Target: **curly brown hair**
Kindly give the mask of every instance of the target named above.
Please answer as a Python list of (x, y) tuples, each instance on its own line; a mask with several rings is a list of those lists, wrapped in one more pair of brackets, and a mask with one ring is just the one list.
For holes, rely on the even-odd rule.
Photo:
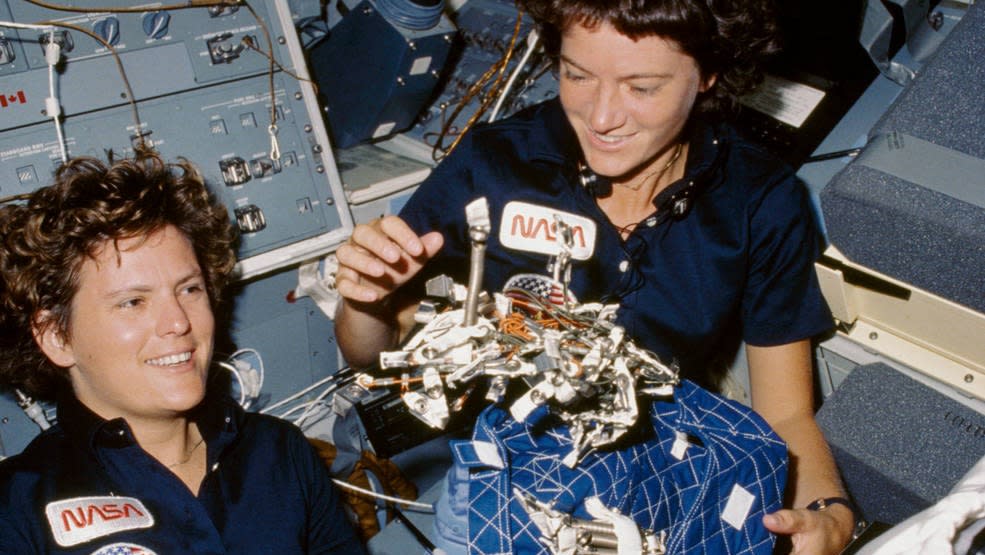
[(592, 28), (605, 22), (610, 24), (621, 33), (632, 38), (658, 36), (675, 41), (682, 50), (696, 61), (703, 77), (718, 75), (715, 84), (698, 98), (695, 108), (696, 113), (730, 115), (738, 105), (738, 97), (752, 90), (762, 81), (761, 63), (779, 51), (778, 25), (772, 0), (517, 0), (518, 7), (529, 14), (538, 23), (547, 53), (556, 60), (560, 50), (561, 35), (571, 25), (580, 24)]
[[(19, 390), (38, 399), (53, 399), (68, 383), (66, 370), (51, 363), (34, 341), (34, 326), (55, 326), (58, 333), (66, 337), (72, 302), (78, 289), (80, 269), (86, 258), (92, 259), (104, 242), (148, 235), (170, 224), (190, 239), (203, 272), (210, 300), (215, 308), (234, 268), (236, 233), (225, 207), (210, 193), (200, 173), (184, 158), (169, 164), (153, 151), (140, 151), (132, 158), (106, 162), (90, 157), (77, 157), (59, 167), (52, 184), (32, 192), (25, 203), (0, 206), (0, 387)], [(44, 321), (38, 321), (42, 314), (48, 315)]]

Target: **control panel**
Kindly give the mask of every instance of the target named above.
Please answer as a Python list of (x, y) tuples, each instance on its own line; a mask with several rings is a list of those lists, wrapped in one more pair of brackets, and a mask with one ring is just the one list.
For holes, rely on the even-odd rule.
[[(297, 264), (333, 251), (351, 233), (352, 221), (321, 110), (312, 87), (295, 25), (319, 15), (318, 3), (307, 0), (253, 0), (248, 4), (166, 7), (167, 2), (138, 7), (124, 0), (67, 0), (41, 7), (25, 0), (0, 0), (0, 200), (12, 202), (49, 182), (64, 158), (88, 154), (98, 157), (131, 155), (140, 140), (152, 145), (166, 159), (187, 158), (199, 168), (241, 231), (237, 281), (228, 295), (233, 301), (216, 342), (215, 360), (224, 360), (238, 349), (253, 349), (269, 371), (257, 406), (279, 400), (339, 370), (331, 323), (310, 298), (289, 295), (298, 284)], [(40, 429), (17, 405), (26, 400), (0, 395), (0, 459), (22, 450)], [(56, 415), (53, 404), (38, 408), (52, 421)]]
[[(166, 158), (185, 157), (198, 166), (226, 206), (243, 234), (239, 253), (241, 278), (258, 275), (331, 250), (347, 237), (352, 226), (321, 114), (311, 86), (289, 6), (284, 1), (270, 0), (249, 5), (219, 5), (180, 9), (135, 8), (125, 1), (85, 2), (64, 3), (64, 10), (46, 9), (22, 0), (0, 1), (0, 19), (20, 27), (0, 25), (0, 197), (17, 196), (47, 183), (64, 156), (130, 154), (139, 140), (150, 144)], [(48, 43), (58, 43), (57, 58), (51, 61)], [(62, 113), (57, 123), (53, 118), (52, 105)]]

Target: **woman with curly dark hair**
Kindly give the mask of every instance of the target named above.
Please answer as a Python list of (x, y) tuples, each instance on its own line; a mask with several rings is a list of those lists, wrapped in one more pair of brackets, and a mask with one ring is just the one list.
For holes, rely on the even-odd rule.
[(791, 466), (785, 509), (765, 516), (761, 524), (773, 532), (790, 536), (796, 553), (837, 553), (851, 538), (854, 522), (832, 457), (814, 418), (811, 338), (831, 330), (833, 323), (812, 267), (822, 245), (807, 192), (789, 167), (738, 134), (728, 121), (738, 98), (759, 83), (762, 62), (778, 49), (770, 0), (519, 0), (519, 6), (537, 21), (546, 49), (556, 60), (559, 95), (502, 121), (474, 127), (422, 185), (399, 214), (358, 227), (337, 253), (340, 266), (336, 284), (343, 298), (336, 320), (338, 342), (350, 364), (370, 365), (380, 351), (392, 348), (407, 330), (425, 278), (445, 273), (464, 283), (470, 249), (463, 207), (474, 198), (486, 196), (496, 231), (488, 240), (483, 287), (494, 292), (518, 274), (543, 274), (545, 255), (558, 247), (549, 235), (539, 236), (532, 222), (560, 219), (584, 233), (580, 248), (586, 255), (572, 264), (571, 291), (581, 300), (620, 304), (616, 320), (637, 343), (680, 366), (681, 376), (717, 391), (728, 359), (742, 340), (747, 346), (752, 406), (788, 444)]
[(235, 235), (224, 206), (211, 196), (200, 174), (187, 161), (169, 164), (151, 151), (108, 164), (87, 156), (69, 161), (58, 170), (53, 185), (36, 190), (24, 203), (0, 207), (0, 387), (57, 402), (57, 421), (20, 454), (0, 462), (0, 553), (152, 553), (361, 552), (323, 464), (297, 428), (270, 417), (246, 413), (226, 396), (207, 390), (215, 326), (213, 311), (233, 270)]

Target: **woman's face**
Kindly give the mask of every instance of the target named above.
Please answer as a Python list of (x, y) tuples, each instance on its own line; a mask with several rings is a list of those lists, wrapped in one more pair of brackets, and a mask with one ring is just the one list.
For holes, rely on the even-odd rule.
[(567, 116), (576, 133), (587, 164), (593, 171), (617, 181), (631, 181), (633, 177), (665, 162), (658, 157), (674, 145), (690, 114), (697, 96), (713, 84), (714, 77), (703, 79), (694, 59), (680, 51), (676, 43), (657, 36), (649, 36), (635, 41), (604, 22), (595, 28), (573, 25), (562, 34), (559, 68), (559, 96)]
[(190, 241), (174, 227), (168, 226), (146, 237), (121, 240), (116, 249), (111, 241), (104, 243), (93, 259), (86, 259), (81, 266), (78, 291), (73, 299), (67, 337), (63, 342), (46, 331), (41, 345), (53, 362), (68, 369), (74, 392), (81, 402), (104, 418), (150, 419), (176, 416), (198, 404), (203, 399), (213, 343), (214, 319), (203, 276)]

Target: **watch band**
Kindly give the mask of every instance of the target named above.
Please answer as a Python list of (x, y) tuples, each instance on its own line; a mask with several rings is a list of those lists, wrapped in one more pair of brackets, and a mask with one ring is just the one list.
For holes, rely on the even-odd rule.
[(820, 497), (806, 506), (807, 509), (813, 511), (822, 511), (831, 505), (836, 504), (840, 504), (849, 508), (852, 512), (854, 520), (854, 527), (852, 537), (854, 539), (858, 538), (867, 527), (868, 524), (863, 517), (857, 505), (847, 498), (841, 497)]

